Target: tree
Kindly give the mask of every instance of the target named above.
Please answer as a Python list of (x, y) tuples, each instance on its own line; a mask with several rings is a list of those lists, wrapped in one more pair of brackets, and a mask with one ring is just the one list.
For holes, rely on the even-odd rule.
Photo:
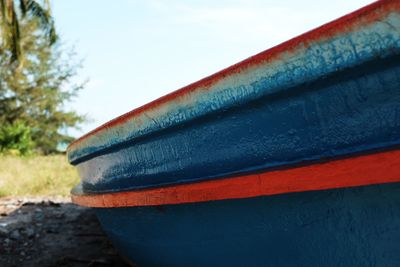
[(23, 64), (15, 64), (13, 52), (6, 46), (1, 48), (7, 52), (0, 54), (0, 127), (10, 127), (22, 124), (29, 128), (29, 134), (34, 144), (35, 150), (47, 154), (57, 152), (57, 146), (63, 143), (68, 143), (74, 138), (62, 133), (63, 129), (74, 127), (85, 119), (74, 111), (65, 111), (65, 103), (73, 99), (79, 90), (83, 88), (83, 84), (74, 84), (73, 79), (80, 65), (74, 58), (74, 52), (66, 48), (57, 40), (53, 45), (49, 45), (48, 32), (43, 30), (41, 19), (33, 16), (26, 16), (19, 21), (20, 39), (20, 46), (24, 52), (20, 58)]
[(31, 152), (34, 145), (32, 141), (30, 132), (30, 128), (19, 122), (14, 123), (16, 124), (5, 124), (0, 127), (0, 153), (7, 152), (5, 153), (20, 154), (25, 155)]
[(0, 0), (0, 30), (2, 45), (2, 50), (0, 50), (1, 54), (8, 52), (11, 54), (11, 60), (15, 61), (20, 59), (23, 53), (23, 50), (21, 46), (20, 20), (29, 17), (37, 18), (41, 30), (45, 32), (48, 39), (49, 45), (51, 45), (55, 43), (57, 39), (53, 19), (50, 14), (50, 7), (49, 0), (43, 0), (43, 6), (36, 1), (32, 0), (19, 0), (18, 5), (19, 9), (16, 9), (16, 5), (14, 0)]

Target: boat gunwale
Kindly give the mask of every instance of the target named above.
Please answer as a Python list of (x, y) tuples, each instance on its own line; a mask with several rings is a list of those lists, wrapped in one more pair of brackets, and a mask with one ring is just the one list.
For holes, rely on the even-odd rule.
[(397, 146), (390, 150), (361, 155), (303, 166), (294, 167), (280, 170), (270, 170), (265, 172), (198, 182), (119, 192), (88, 194), (83, 191), (80, 184), (72, 190), (71, 195), (72, 201), (76, 204), (89, 207), (106, 208), (168, 205), (212, 201), (230, 199), (250, 198), (255, 197), (299, 192), (334, 189), (341, 188), (400, 182), (400, 150)]
[[(226, 77), (240, 72), (244, 69), (277, 58), (280, 54), (288, 52), (295, 49), (299, 46), (309, 44), (317, 40), (331, 37), (339, 33), (344, 33), (350, 31), (359, 24), (357, 19), (361, 20), (365, 23), (372, 22), (383, 13), (388, 13), (391, 11), (400, 9), (400, 3), (392, 0), (381, 0), (373, 3), (351, 13), (287, 41), (283, 43), (242, 61), (214, 74), (164, 96), (143, 106), (133, 110), (114, 119), (86, 134), (69, 145), (67, 152), (69, 155), (79, 149), (79, 145), (82, 141), (86, 140), (99, 133), (125, 123), (136, 116), (149, 110), (154, 109), (162, 105), (178, 98), (183, 97), (198, 89), (202, 86), (209, 87), (213, 84)], [(97, 147), (97, 150), (92, 153), (81, 155), (69, 161), (73, 164), (77, 164), (86, 157), (108, 148), (108, 146), (102, 148)], [(109, 146), (114, 146), (124, 142), (128, 142), (132, 140), (122, 140)]]

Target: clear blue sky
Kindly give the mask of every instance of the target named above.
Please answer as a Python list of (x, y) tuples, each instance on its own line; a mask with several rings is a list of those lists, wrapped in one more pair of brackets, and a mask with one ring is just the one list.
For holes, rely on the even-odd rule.
[(70, 131), (73, 135), (78, 136), (117, 116), (226, 67), (320, 25), (372, 2), (371, 0), (349, 0), (343, 1), (321, 0), (234, 0), (230, 1), (220, 0), (185, 0), (120, 0), (116, 1), (96, 0), (53, 0), (53, 12), (58, 30), (63, 41), (75, 46), (78, 56), (84, 59), (83, 68), (80, 72), (78, 80), (90, 79), (87, 87), (69, 107), (89, 116), (93, 121), (82, 126), (82, 131)]

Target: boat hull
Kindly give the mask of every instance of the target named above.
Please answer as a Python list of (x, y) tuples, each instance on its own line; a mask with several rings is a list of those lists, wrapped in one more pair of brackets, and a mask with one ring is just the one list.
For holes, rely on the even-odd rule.
[(396, 0), (383, 0), (370, 5), (252, 57), (123, 115), (99, 127), (71, 144), (67, 151), (69, 161), (78, 169), (82, 183), (71, 192), (74, 203), (94, 208), (105, 231), (122, 254), (140, 266), (186, 267), (279, 266), (400, 266), (400, 2)]
[(207, 267), (242, 266), (250, 267), (271, 266), (400, 266), (400, 182), (391, 184), (297, 193), (241, 199), (172, 205), (142, 207), (108, 208), (96, 209), (98, 217), (110, 239), (123, 255), (140, 266), (186, 267), (191, 266)]
[(196, 82), (109, 122), (71, 144), (68, 149), (68, 157), (71, 163), (76, 166), (82, 180), (82, 187), (86, 193), (109, 193), (190, 183), (296, 166), (390, 149), (400, 144), (400, 1), (384, 0), (373, 4), (261, 53), (200, 81)]
[(344, 72), (338, 72), (312, 83), (305, 84), (287, 91), (268, 96), (230, 109), (217, 112), (176, 127), (170, 128), (119, 146), (114, 146), (98, 155), (77, 165), (85, 191), (90, 193), (113, 192), (200, 181), (263, 171), (274, 168), (308, 162), (313, 162), (377, 150), (384, 150), (400, 144), (400, 55), (383, 60), (378, 59)]

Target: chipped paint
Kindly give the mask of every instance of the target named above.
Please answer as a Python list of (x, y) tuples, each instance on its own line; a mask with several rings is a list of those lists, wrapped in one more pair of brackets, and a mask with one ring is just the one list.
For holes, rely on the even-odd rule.
[(168, 101), (149, 104), (138, 113), (133, 112), (120, 123), (110, 123), (75, 143), (69, 148), (68, 155), (71, 162), (77, 166), (85, 192), (92, 193), (116, 192), (194, 182), (267, 171), (276, 168), (281, 168), (333, 159), (340, 157), (390, 149), (400, 144), (400, 57), (400, 4), (396, 1), (382, 1), (367, 8), (310, 32), (292, 41), (256, 56), (251, 60), (239, 64), (226, 73), (219, 73), (213, 82), (201, 81), (181, 91), (173, 97), (167, 97)]
[[(400, 55), (386, 59), (378, 59), (356, 67), (339, 72), (314, 82), (299, 86), (288, 92), (281, 92), (249, 103), (201, 117), (196, 120), (137, 139), (132, 142), (110, 148), (103, 153), (78, 164), (77, 168), (86, 192), (114, 192), (207, 180), (263, 171), (273, 168), (302, 164), (359, 153), (366, 153), (372, 150), (384, 150), (400, 144), (400, 63)], [(260, 81), (259, 86), (264, 86)]]
[[(396, 1), (381, 1), (317, 29), (246, 60), (218, 73), (124, 115), (98, 128), (71, 145), (68, 150), (69, 160), (74, 164), (111, 146), (131, 140), (179, 124), (215, 111), (223, 109), (283, 90), (293, 85), (308, 82), (319, 77), (344, 68), (348, 68), (372, 59), (377, 55), (384, 57), (399, 49), (399, 14), (400, 4)], [(269, 80), (269, 84), (261, 88), (255, 85), (262, 80)]]
[(72, 201), (76, 204), (83, 206), (105, 208), (166, 205), (232, 199), (247, 198), (270, 195), (283, 194), (297, 192), (310, 191), (388, 183), (400, 182), (400, 150), (377, 153), (312, 165), (267, 172), (194, 183), (133, 191), (103, 194), (85, 194), (80, 184), (72, 192)]
[(68, 150), (69, 160), (76, 165), (83, 183), (73, 191), (73, 202), (94, 207), (101, 223), (110, 239), (125, 257), (144, 266), (399, 266), (400, 181), (400, 0), (383, 0), (375, 3), (242, 62), (113, 120), (73, 143)]

